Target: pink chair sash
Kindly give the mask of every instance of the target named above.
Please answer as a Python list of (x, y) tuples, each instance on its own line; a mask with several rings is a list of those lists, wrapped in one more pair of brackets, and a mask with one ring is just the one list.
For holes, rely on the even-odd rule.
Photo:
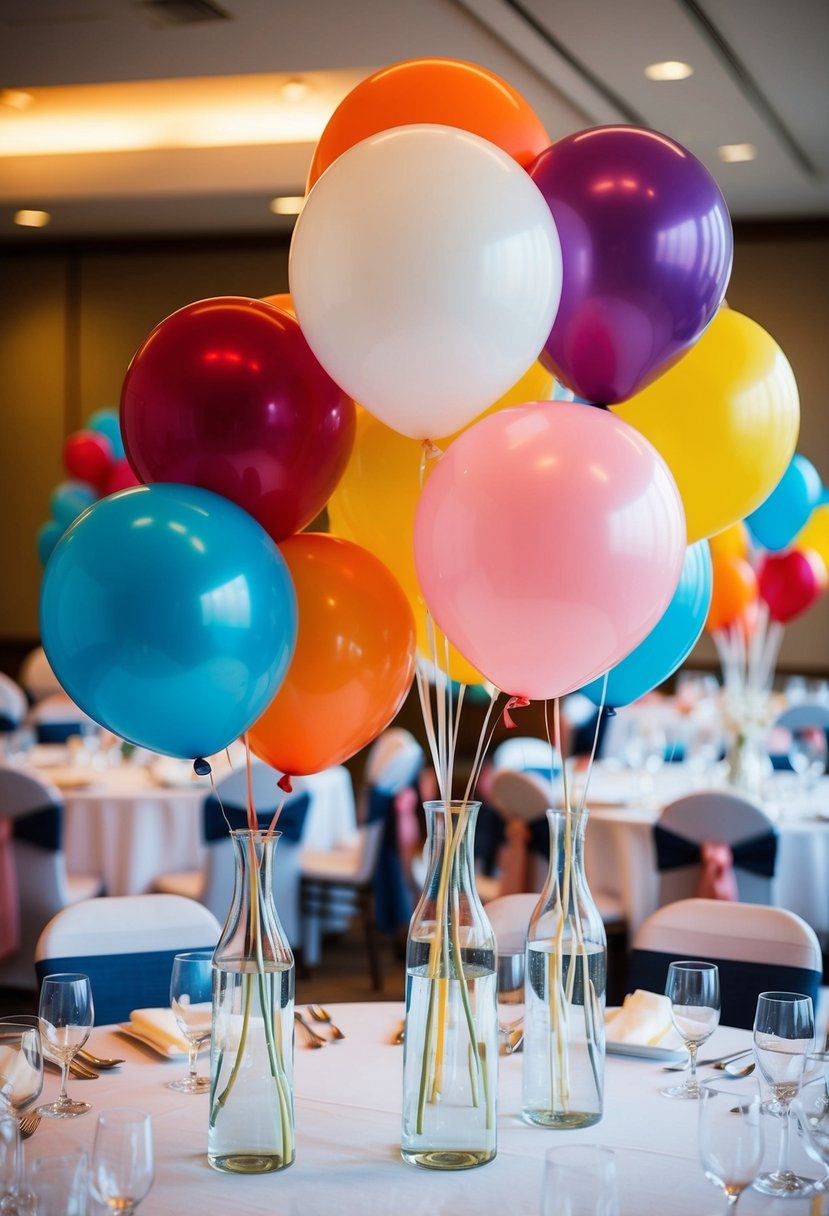
[(20, 919), (19, 896), (13, 844), (13, 826), (8, 818), (0, 818), (0, 960), (16, 953), (20, 946)]
[(733, 867), (733, 856), (731, 848), (727, 843), (719, 841), (705, 841), (699, 845), (700, 859), (700, 873), (695, 893), (697, 897), (733, 901), (738, 900), (738, 891), (737, 882)]

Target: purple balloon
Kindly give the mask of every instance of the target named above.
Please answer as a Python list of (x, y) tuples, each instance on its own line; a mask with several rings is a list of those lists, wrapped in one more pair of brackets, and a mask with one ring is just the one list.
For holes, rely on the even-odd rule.
[(563, 261), (563, 289), (557, 318), (540, 358), (575, 394), (596, 403), (612, 404), (624, 401), (662, 374), (698, 340), (722, 302), (731, 271), (734, 244), (729, 213), (719, 187), (701, 162), (675, 141), (654, 131), (633, 127), (597, 127), (563, 138), (541, 153), (528, 171), (549, 205), (560, 236)]

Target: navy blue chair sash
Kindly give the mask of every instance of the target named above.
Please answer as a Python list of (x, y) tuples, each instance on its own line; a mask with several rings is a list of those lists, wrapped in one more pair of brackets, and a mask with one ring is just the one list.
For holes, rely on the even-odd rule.
[[(693, 954), (701, 961), (715, 963), (719, 969), (721, 1000), (721, 1023), (751, 1030), (753, 1025), (758, 994), (765, 991), (785, 991), (802, 993), (811, 997), (816, 1005), (821, 982), (821, 973), (810, 969), (781, 965), (716, 958)], [(638, 989), (660, 993), (664, 992), (669, 964), (679, 958), (688, 957), (683, 953), (670, 953), (633, 949), (630, 958), (628, 984), (631, 991)]]
[[(773, 877), (775, 872), (777, 845), (777, 834), (772, 830), (731, 845), (734, 867), (765, 877)], [(700, 844), (656, 824), (653, 829), (653, 836), (657, 858), (657, 869), (661, 872), (700, 864)]]
[(13, 832), (15, 839), (52, 852), (58, 852), (62, 846), (62, 836), (63, 818), (61, 808), (52, 803), (17, 816), (13, 820)]
[[(217, 795), (213, 794), (206, 799), (203, 815), (204, 838), (207, 844), (213, 844), (228, 837), (230, 828), (234, 830), (244, 830), (248, 828), (247, 808), (238, 806), (222, 804)], [(286, 841), (297, 842), (301, 839), (306, 816), (310, 805), (310, 794), (302, 791), (291, 797), (285, 802), (278, 820), (276, 829)], [(256, 813), (260, 829), (267, 830), (275, 812), (271, 809)]]
[[(64, 972), (80, 972), (89, 976), (92, 988), (96, 1025), (102, 1025), (127, 1021), (133, 1009), (168, 1007), (170, 1002), (170, 983), (173, 961), (179, 947), (167, 950), (107, 955), (51, 958), (36, 962), (36, 971), (39, 983), (46, 975)], [(216, 942), (206, 942), (201, 946), (187, 946), (188, 950), (203, 949), (213, 951)]]
[(37, 742), (43, 744), (61, 744), (66, 742), (70, 737), (83, 734), (80, 722), (41, 722), (36, 724), (36, 732)]
[(0, 732), (4, 733), (14, 731), (19, 724), (19, 722), (0, 710)]

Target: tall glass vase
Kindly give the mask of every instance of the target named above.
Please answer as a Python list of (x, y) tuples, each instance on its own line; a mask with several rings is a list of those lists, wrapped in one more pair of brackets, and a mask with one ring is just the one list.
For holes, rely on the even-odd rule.
[(295, 968), (293, 956), (279, 923), (272, 897), (273, 859), (279, 834), (234, 830), (235, 882), (232, 904), (213, 958), (213, 985), (210, 1104), (208, 1138), (208, 1161), (217, 1170), (246, 1174), (273, 1172), (290, 1166), (295, 1156), (293, 1097), (293, 1069)]
[(607, 962), (607, 949), (604, 925), (589, 890), (584, 871), (584, 838), (587, 816), (586, 812), (547, 810), (550, 834), (550, 863), (546, 883), (529, 923), (525, 972), (525, 1004), (522, 1109), (523, 1120), (535, 1125), (560, 1129), (586, 1127), (598, 1122), (602, 1115), (605, 1060), (604, 1018)]
[(423, 891), (411, 921), (407, 949), (406, 1014), (404, 1050), (402, 1157), (411, 1164), (441, 1170), (472, 1168), (494, 1159), (496, 1152), (498, 1033), (495, 938), (475, 887), (473, 856), (474, 831), (480, 802), (426, 802), (429, 865)]

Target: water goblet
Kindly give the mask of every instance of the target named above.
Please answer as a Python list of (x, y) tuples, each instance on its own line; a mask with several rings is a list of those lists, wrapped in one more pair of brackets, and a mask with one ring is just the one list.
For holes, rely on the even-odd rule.
[(85, 1216), (87, 1204), (88, 1186), (88, 1161), (86, 1153), (78, 1149), (64, 1153), (35, 1159), (29, 1167), (28, 1176), (29, 1192), (38, 1216)]
[(34, 1103), (41, 1093), (43, 1084), (43, 1057), (39, 1019), (32, 1015), (11, 1015), (0, 1018), (0, 1112), (11, 1113), (19, 1120), (23, 1113)]
[(798, 1095), (791, 1103), (791, 1115), (799, 1134), (810, 1157), (829, 1170), (829, 1076), (823, 1074), (802, 1087)]
[(84, 1114), (92, 1108), (90, 1103), (69, 1098), (67, 1092), (67, 1079), (70, 1062), (87, 1040), (94, 1023), (94, 1016), (91, 984), (88, 976), (80, 973), (61, 973), (45, 977), (42, 983), (39, 1006), (40, 1027), (45, 1053), (59, 1063), (61, 1070), (61, 1085), (57, 1100), (37, 1108), (40, 1114), (52, 1118), (70, 1118)]
[(778, 1163), (774, 1170), (760, 1175), (754, 1184), (756, 1190), (775, 1196), (806, 1196), (814, 1192), (815, 1180), (800, 1176), (791, 1169), (789, 1163), (789, 1108), (800, 1088), (808, 1053), (812, 1048), (814, 1036), (814, 1018), (811, 998), (802, 994), (786, 992), (766, 992), (758, 997), (753, 1033), (755, 1058), (759, 1069), (771, 1092), (773, 1100), (768, 1110), (782, 1119)]
[(734, 1210), (742, 1192), (753, 1183), (760, 1169), (763, 1152), (762, 1104), (759, 1083), (753, 1076), (741, 1080), (705, 1082), (701, 1087), (699, 1114), (699, 1154), (706, 1178), (722, 1189), (726, 1197), (726, 1211)]
[(699, 1046), (709, 1038), (719, 1024), (720, 1009), (719, 973), (716, 964), (700, 961), (683, 960), (670, 963), (665, 992), (671, 1003), (671, 1018), (690, 1055), (690, 1077), (683, 1083), (665, 1088), (661, 1091), (664, 1096), (685, 1099), (700, 1099), (701, 1092), (696, 1072), (696, 1060)]
[(21, 1157), (19, 1123), (15, 1116), (10, 1113), (0, 1112), (0, 1213), (11, 1212), (20, 1179)]
[(619, 1207), (615, 1155), (610, 1148), (594, 1144), (577, 1144), (552, 1148), (546, 1151), (542, 1190), (541, 1216), (584, 1216), (587, 1212), (592, 1216), (618, 1216)]
[(210, 1041), (212, 1020), (212, 952), (204, 950), (177, 954), (174, 959), (171, 977), (170, 998), (178, 1027), (188, 1042), (188, 1072), (186, 1076), (169, 1082), (169, 1088), (186, 1093), (201, 1093), (210, 1089), (210, 1077), (197, 1075), (197, 1056), (202, 1047)]
[(130, 1216), (148, 1193), (152, 1184), (154, 1171), (153, 1140), (150, 1116), (140, 1111), (128, 1108), (112, 1108), (98, 1115), (90, 1169), (90, 1190), (96, 1200), (110, 1210), (124, 1216)]

